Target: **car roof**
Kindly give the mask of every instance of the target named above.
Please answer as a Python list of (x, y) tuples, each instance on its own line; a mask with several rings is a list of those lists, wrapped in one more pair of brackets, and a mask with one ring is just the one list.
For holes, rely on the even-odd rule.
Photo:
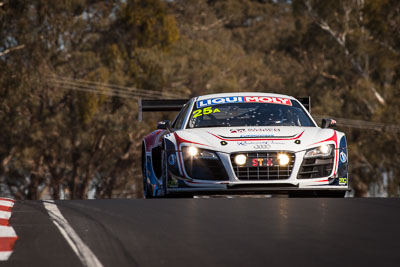
[(242, 96), (256, 96), (273, 97), (277, 97), (288, 98), (294, 100), (295, 98), (291, 96), (280, 94), (271, 93), (253, 92), (234, 92), (230, 93), (227, 93), (211, 94), (199, 96), (195, 99), (198, 100), (203, 100), (213, 98), (225, 97)]

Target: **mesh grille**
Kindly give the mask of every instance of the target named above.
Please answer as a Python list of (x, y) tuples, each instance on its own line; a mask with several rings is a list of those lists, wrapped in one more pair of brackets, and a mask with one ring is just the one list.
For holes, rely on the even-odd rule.
[(246, 155), (248, 160), (250, 162), (254, 159), (260, 158), (265, 160), (271, 159), (276, 162), (278, 154), (283, 152), (253, 152), (249, 153), (235, 153), (230, 155), (232, 165), (237, 178), (240, 180), (284, 180), (289, 179), (290, 175), (291, 175), (295, 159), (295, 153), (286, 153), (289, 157), (290, 160), (288, 165), (283, 167), (274, 165), (275, 166), (259, 166), (253, 167), (239, 166), (236, 164), (234, 159), (236, 155), (241, 154)]

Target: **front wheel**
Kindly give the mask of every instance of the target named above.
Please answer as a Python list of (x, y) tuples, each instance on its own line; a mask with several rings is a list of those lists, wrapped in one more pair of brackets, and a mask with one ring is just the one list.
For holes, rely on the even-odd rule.
[(144, 198), (153, 198), (153, 197), (149, 184), (148, 185), (147, 180), (144, 176), (143, 179), (143, 192)]
[(143, 149), (142, 150), (142, 172), (143, 194), (144, 198), (153, 198), (152, 191), (149, 184), (147, 182), (147, 173), (146, 162), (145, 153)]
[(167, 158), (167, 154), (165, 150), (162, 150), (162, 160), (161, 158), (162, 166), (162, 181), (163, 195), (166, 196), (168, 195), (168, 173)]

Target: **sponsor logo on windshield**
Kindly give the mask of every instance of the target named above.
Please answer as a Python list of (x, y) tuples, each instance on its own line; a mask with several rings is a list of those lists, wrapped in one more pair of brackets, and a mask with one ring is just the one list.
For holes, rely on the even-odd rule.
[(253, 103), (251, 102), (258, 103), (269, 103), (287, 105), (292, 106), (291, 100), (286, 98), (275, 97), (253, 96), (236, 96), (232, 97), (225, 97), (215, 98), (197, 101), (197, 108), (200, 108), (213, 105), (229, 103)]

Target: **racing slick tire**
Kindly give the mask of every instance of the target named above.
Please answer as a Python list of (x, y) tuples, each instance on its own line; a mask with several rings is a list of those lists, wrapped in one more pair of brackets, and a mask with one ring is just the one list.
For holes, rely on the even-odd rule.
[(167, 177), (168, 175), (167, 156), (166, 152), (163, 148), (162, 153), (162, 160), (161, 158), (162, 166), (162, 182), (163, 196), (166, 197), (168, 196), (168, 184)]

